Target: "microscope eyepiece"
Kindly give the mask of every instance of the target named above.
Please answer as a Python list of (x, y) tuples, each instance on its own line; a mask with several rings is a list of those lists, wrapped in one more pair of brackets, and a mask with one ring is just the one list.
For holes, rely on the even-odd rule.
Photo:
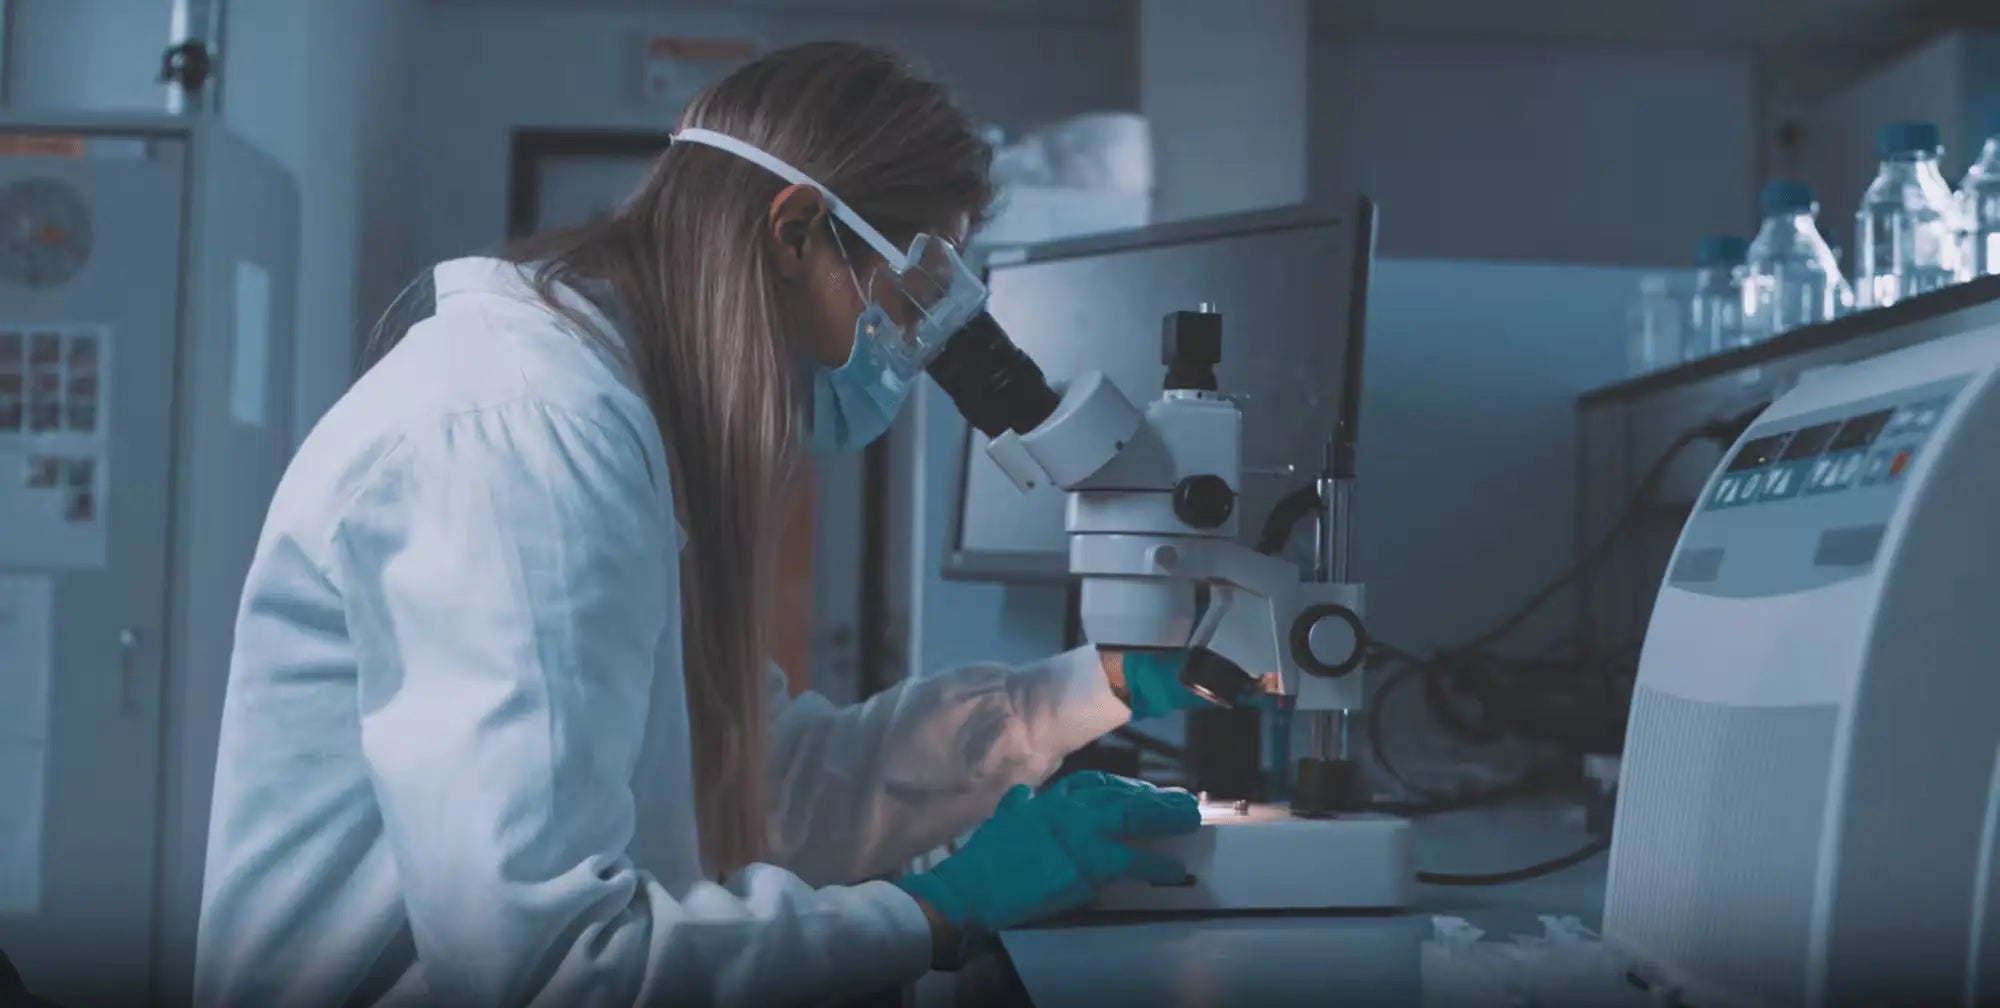
[(1026, 435), (1053, 414), (1060, 400), (1036, 363), (1015, 345), (1002, 327), (986, 312), (982, 312), (951, 338), (927, 369), (933, 380), (943, 389), (971, 425), (992, 438), (1010, 430)]

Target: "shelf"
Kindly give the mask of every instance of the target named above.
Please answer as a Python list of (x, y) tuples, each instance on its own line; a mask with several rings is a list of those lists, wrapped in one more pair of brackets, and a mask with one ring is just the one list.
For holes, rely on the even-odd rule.
[(1662, 390), (1688, 384), (1922, 322), (2000, 301), (2000, 276), (1987, 276), (1904, 300), (1892, 306), (1857, 312), (1836, 320), (1798, 328), (1767, 341), (1618, 382), (1585, 393), (1578, 398), (1579, 411), (1634, 400)]

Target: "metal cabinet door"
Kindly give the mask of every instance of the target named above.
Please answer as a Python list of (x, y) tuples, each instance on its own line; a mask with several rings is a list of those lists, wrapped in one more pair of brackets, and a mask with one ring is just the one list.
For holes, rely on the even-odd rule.
[[(166, 571), (184, 192), (185, 144), (132, 142), (77, 158), (0, 157), (0, 188), (27, 178), (55, 179), (88, 209), (89, 253), (81, 269), (64, 283), (34, 286), (0, 275), (0, 332), (36, 332), (95, 326), (101, 340), (102, 398), (96, 435), (0, 434), (0, 578), (14, 586), (49, 586), (52, 620), (17, 606), (9, 648), (53, 647), (43, 728), (0, 743), (0, 786), (21, 797), (1, 813), (13, 822), (0, 838), (36, 870), (0, 895), (0, 944), (34, 990), (62, 1004), (131, 1003), (149, 982), (154, 932), (161, 684), (167, 612)], [(96, 451), (93, 519), (104, 533), (102, 551), (79, 545), (80, 520), (46, 497), (23, 491), (35, 458), (87, 456)], [(0, 656), (0, 706), (39, 693), (20, 654)]]

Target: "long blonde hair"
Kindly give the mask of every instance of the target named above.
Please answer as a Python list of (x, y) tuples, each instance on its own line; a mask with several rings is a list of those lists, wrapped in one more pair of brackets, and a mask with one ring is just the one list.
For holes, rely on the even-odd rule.
[[(537, 264), (536, 286), (552, 306), (557, 284), (594, 283), (608, 288), (624, 321), (622, 348), (630, 356), (669, 450), (675, 496), (689, 535), (681, 560), (684, 650), (699, 828), (708, 870), (726, 874), (763, 856), (767, 835), (765, 688), (780, 506), (798, 466), (797, 346), (786, 337), (767, 237), (769, 207), (786, 183), (727, 152), (681, 143), (660, 154), (637, 192), (612, 216), (579, 227), (532, 238), (508, 250), (513, 261)], [(813, 43), (773, 52), (732, 73), (691, 102), (679, 125), (718, 131), (762, 148), (828, 187), (894, 241), (983, 217), (989, 201), (990, 151), (943, 88), (882, 49), (852, 43)], [(852, 234), (841, 237), (849, 251), (865, 248)]]

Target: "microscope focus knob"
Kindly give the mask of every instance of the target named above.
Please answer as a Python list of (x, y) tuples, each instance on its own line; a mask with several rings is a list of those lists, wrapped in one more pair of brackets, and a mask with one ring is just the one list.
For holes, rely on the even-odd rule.
[(1222, 477), (1211, 474), (1205, 474), (1184, 478), (1173, 490), (1173, 506), (1176, 517), (1189, 526), (1200, 529), (1212, 529), (1224, 524), (1233, 514), (1236, 493)]
[(1366, 649), (1366, 632), (1359, 615), (1347, 607), (1335, 604), (1323, 604), (1310, 607), (1298, 615), (1291, 628), (1290, 645), (1294, 662), (1310, 673), (1328, 678), (1343, 676), (1361, 665)]

